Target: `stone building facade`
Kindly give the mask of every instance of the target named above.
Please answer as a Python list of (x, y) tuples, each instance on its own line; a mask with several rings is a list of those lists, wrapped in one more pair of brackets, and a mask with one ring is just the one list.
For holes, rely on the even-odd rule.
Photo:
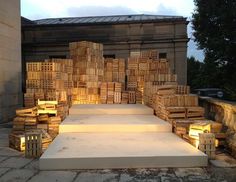
[[(118, 16), (108, 16), (88, 17), (66, 18), (54, 18), (31, 21), (22, 17), (22, 54), (23, 62), (41, 60), (54, 57), (57, 58), (67, 58), (69, 54), (68, 42), (87, 40), (104, 44), (104, 56), (106, 57), (127, 58), (132, 51), (139, 51), (151, 49), (159, 49), (159, 58), (167, 58), (170, 62), (173, 72), (178, 73), (178, 82), (181, 84), (186, 84), (187, 76), (187, 65), (186, 60), (188, 36), (187, 35), (187, 22), (186, 18), (179, 16), (140, 15), (122, 15)], [(23, 71), (24, 73), (25, 64), (23, 64)]]
[(0, 123), (6, 122), (10, 120), (15, 114), (15, 109), (21, 106), (22, 102), (21, 69), (21, 29), (20, 6), (20, 0), (12, 0), (8, 1), (6, 0), (1, 0), (0, 3)]

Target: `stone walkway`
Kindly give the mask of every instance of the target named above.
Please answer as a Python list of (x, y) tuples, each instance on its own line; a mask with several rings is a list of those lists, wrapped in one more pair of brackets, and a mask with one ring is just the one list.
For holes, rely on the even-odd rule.
[(168, 168), (146, 169), (135, 169), (113, 170), (81, 170), (59, 171), (40, 171), (38, 168), (38, 160), (28, 159), (24, 158), (23, 154), (12, 149), (8, 148), (8, 134), (11, 130), (8, 128), (0, 128), (0, 182), (94, 182), (92, 181), (101, 182), (129, 182), (127, 181), (134, 182), (139, 181), (152, 182), (161, 181), (165, 182), (190, 181), (200, 182), (211, 181), (216, 181), (223, 182), (221, 181), (236, 182), (236, 168), (218, 168), (210, 165), (206, 168)]

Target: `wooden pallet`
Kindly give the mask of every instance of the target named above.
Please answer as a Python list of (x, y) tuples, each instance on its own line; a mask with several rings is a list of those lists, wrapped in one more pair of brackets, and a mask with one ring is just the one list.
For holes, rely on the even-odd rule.
[(189, 119), (203, 119), (204, 117), (204, 108), (202, 107), (198, 107), (198, 106), (196, 107), (186, 107), (186, 118)]
[(186, 111), (184, 107), (166, 107), (166, 109), (164, 115), (165, 115), (167, 120), (178, 119), (185, 119), (186, 113)]
[(26, 108), (16, 109), (16, 115), (18, 116), (25, 117), (30, 116), (28, 117), (33, 117), (37, 115), (37, 107), (32, 107), (30, 108)]

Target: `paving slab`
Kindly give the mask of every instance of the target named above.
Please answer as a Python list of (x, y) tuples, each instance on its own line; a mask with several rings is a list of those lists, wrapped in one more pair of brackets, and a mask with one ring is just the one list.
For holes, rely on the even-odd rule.
[[(0, 175), (1, 176), (9, 170), (11, 169), (9, 168), (0, 168)], [(0, 181), (1, 181), (1, 177), (0, 177)]]
[(35, 159), (32, 161), (23, 168), (30, 169), (39, 170), (39, 160), (37, 159)]
[(118, 174), (112, 173), (103, 174), (99, 173), (97, 173), (83, 172), (79, 174), (75, 181), (76, 182), (102, 182), (107, 181), (112, 182), (116, 182), (120, 181), (118, 179)]
[(74, 105), (71, 107), (69, 111), (70, 115), (91, 115), (118, 114), (126, 114), (130, 115), (134, 114), (137, 115), (153, 115), (153, 109), (144, 105), (140, 104), (80, 104), (78, 105)]
[[(40, 171), (37, 175), (33, 176), (28, 182), (72, 182), (76, 175), (76, 172), (68, 171)], [(62, 164), (61, 164), (59, 165), (64, 165)]]
[(66, 118), (60, 125), (59, 130), (60, 133), (71, 132), (172, 132), (172, 128), (170, 124), (163, 120), (153, 115), (85, 115), (75, 116), (71, 115)]
[(6, 159), (7, 159), (7, 157), (1, 156), (0, 157), (0, 162), (1, 162)]
[(3, 182), (25, 182), (36, 173), (36, 171), (27, 169), (13, 169), (11, 170), (6, 173), (1, 177), (0, 176), (0, 181)]
[(207, 166), (208, 160), (206, 155), (188, 143), (171, 133), (154, 133), (150, 132), (148, 133), (65, 133), (59, 134), (46, 151), (40, 158), (40, 169), (46, 170), (67, 169), (94, 169), (129, 168), (141, 168), (164, 167), (194, 167)]
[(0, 156), (6, 156), (10, 157), (11, 156), (23, 156), (23, 153), (20, 152), (16, 150), (12, 149), (8, 147), (0, 147)]
[(7, 159), (0, 163), (0, 167), (15, 168), (20, 168), (24, 166), (32, 161), (32, 159), (28, 159), (23, 157), (11, 157)]

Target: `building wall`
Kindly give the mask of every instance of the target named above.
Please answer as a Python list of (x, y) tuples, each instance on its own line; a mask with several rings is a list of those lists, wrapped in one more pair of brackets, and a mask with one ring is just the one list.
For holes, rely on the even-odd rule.
[(187, 26), (186, 21), (178, 21), (176, 22), (163, 22), (143, 23), (104, 25), (65, 25), (55, 26), (51, 25), (43, 26), (23, 26), (22, 36), (23, 34), (23, 60), (30, 61), (46, 59), (53, 56), (69, 56), (68, 45), (69, 42), (86, 40), (88, 41), (92, 41), (104, 44), (104, 55), (114, 55), (118, 58), (127, 58), (132, 51), (139, 51), (151, 49), (158, 49), (160, 53), (167, 53), (167, 57), (170, 61), (172, 70), (178, 74), (178, 82), (181, 84), (186, 84), (187, 78), (187, 65), (186, 61), (187, 43)]
[(21, 85), (21, 40), (20, 9), (20, 0), (0, 0), (0, 123), (6, 122), (10, 120), (15, 114), (15, 109), (20, 106), (22, 102)]

